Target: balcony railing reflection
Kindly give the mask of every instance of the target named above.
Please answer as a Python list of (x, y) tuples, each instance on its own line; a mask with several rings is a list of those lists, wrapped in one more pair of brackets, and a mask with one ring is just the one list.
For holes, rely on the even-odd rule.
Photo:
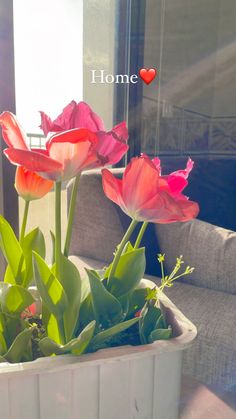
[(43, 134), (27, 133), (28, 140), (28, 144), (30, 148), (38, 148), (43, 149), (45, 148), (46, 138)]

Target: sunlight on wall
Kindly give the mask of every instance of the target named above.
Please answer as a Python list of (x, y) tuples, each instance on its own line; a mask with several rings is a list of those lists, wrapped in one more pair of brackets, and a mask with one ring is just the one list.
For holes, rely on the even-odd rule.
[(52, 117), (56, 117), (61, 111), (63, 107), (73, 99), (80, 101), (83, 97), (83, 75), (82, 71), (83, 47), (83, 0), (14, 0), (14, 33), (15, 57), (16, 103), (16, 112), (19, 120), (27, 132), (36, 133), (42, 132), (39, 128), (40, 120), (38, 111), (43, 110)]

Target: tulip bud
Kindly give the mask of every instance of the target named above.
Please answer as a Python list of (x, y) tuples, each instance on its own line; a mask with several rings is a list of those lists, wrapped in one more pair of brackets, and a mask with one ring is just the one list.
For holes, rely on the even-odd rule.
[(15, 187), (19, 196), (21, 196), (24, 200), (28, 201), (42, 198), (44, 196), (52, 189), (53, 185), (53, 181), (45, 179), (40, 176), (36, 173), (28, 170), (22, 166), (18, 166), (16, 170), (15, 181)]

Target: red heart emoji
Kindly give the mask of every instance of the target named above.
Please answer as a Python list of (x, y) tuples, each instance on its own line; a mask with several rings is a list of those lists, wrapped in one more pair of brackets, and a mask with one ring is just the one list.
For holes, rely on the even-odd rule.
[(157, 73), (156, 69), (152, 68), (149, 69), (143, 68), (139, 70), (139, 74), (141, 78), (146, 84), (150, 84), (154, 79), (155, 78)]

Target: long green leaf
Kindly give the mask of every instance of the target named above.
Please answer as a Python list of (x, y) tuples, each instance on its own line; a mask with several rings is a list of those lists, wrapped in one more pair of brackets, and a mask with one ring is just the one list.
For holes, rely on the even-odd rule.
[(89, 278), (91, 291), (92, 303), (94, 314), (96, 320), (98, 325), (106, 328), (118, 323), (122, 320), (123, 315), (122, 311), (122, 307), (118, 300), (110, 293), (107, 291), (102, 282), (101, 279), (96, 271), (86, 269)]
[(25, 236), (22, 245), (22, 249), (24, 254), (26, 266), (26, 270), (25, 272), (23, 284), (22, 284), (25, 288), (29, 286), (33, 279), (32, 253), (33, 250), (37, 253), (38, 253), (44, 260), (46, 251), (45, 248), (45, 242), (44, 237), (40, 229), (37, 227)]
[(13, 315), (21, 313), (25, 308), (29, 306), (35, 301), (30, 292), (24, 288), (18, 285), (11, 285), (0, 294), (0, 301), (3, 313), (11, 314)]
[(7, 351), (7, 346), (5, 338), (3, 333), (1, 331), (0, 333), (0, 355), (4, 355)]
[(16, 337), (8, 351), (4, 354), (4, 358), (9, 362), (15, 363), (20, 362), (25, 353), (28, 349), (28, 346), (30, 342), (34, 330), (33, 326), (32, 328), (26, 329), (25, 329), (20, 333)]
[(51, 313), (50, 312), (45, 305), (46, 304), (42, 304), (42, 321), (46, 331), (48, 337), (53, 340), (58, 344), (62, 344), (63, 342), (63, 336), (61, 336), (61, 332), (60, 328), (59, 323), (56, 317)]
[(150, 333), (154, 330), (159, 318), (162, 314), (161, 309), (155, 306), (156, 305), (146, 304), (141, 313), (142, 315), (140, 319), (140, 338), (142, 343), (148, 343), (148, 340)]
[(148, 340), (148, 343), (152, 343), (157, 340), (167, 340), (171, 338), (172, 336), (172, 330), (170, 326), (168, 329), (156, 329), (150, 333)]
[(108, 290), (116, 297), (120, 297), (129, 293), (135, 289), (144, 275), (146, 263), (145, 254), (145, 248), (138, 248), (140, 249), (135, 249), (122, 255), (121, 256), (119, 261), (113, 278), (109, 282), (108, 286)]
[(15, 234), (10, 225), (5, 219), (4, 217), (0, 215), (0, 246), (5, 258), (9, 265), (12, 272), (12, 275), (15, 280), (15, 283), (21, 285), (23, 280), (23, 272), (25, 268), (24, 262), (24, 258), (22, 250), (20, 245), (15, 235)]
[(93, 321), (86, 326), (86, 327), (80, 334), (77, 338), (72, 339), (71, 341), (64, 345), (59, 345), (51, 339), (47, 337), (42, 339), (39, 343), (40, 349), (45, 356), (49, 356), (54, 354), (59, 355), (67, 353), (72, 353), (78, 355), (82, 354), (86, 349), (90, 342), (93, 336), (95, 328), (96, 323), (97, 322)]
[(66, 343), (72, 338), (75, 327), (76, 326), (79, 314), (81, 297), (81, 280), (79, 272), (75, 265), (63, 255), (61, 255), (61, 277), (57, 279), (59, 279), (63, 287), (67, 297), (68, 301), (68, 306), (65, 311), (63, 317)]
[(91, 342), (90, 347), (92, 348), (103, 343), (108, 339), (119, 333), (120, 333), (132, 326), (139, 321), (139, 318), (135, 318), (128, 320), (118, 324), (95, 335)]
[(14, 285), (16, 285), (16, 280), (12, 272), (10, 265), (7, 265), (5, 272), (4, 279), (4, 283), (8, 283)]
[(33, 257), (34, 275), (38, 290), (42, 300), (50, 312), (55, 315), (58, 320), (62, 319), (65, 311), (68, 306), (68, 300), (65, 292), (63, 287), (60, 282), (55, 276), (46, 263), (36, 252), (33, 252)]
[(127, 317), (132, 317), (136, 314), (135, 313), (142, 309), (145, 304), (147, 295), (148, 295), (148, 289), (146, 288), (138, 288), (131, 292), (132, 293), (128, 294), (129, 300), (129, 309), (127, 315)]

